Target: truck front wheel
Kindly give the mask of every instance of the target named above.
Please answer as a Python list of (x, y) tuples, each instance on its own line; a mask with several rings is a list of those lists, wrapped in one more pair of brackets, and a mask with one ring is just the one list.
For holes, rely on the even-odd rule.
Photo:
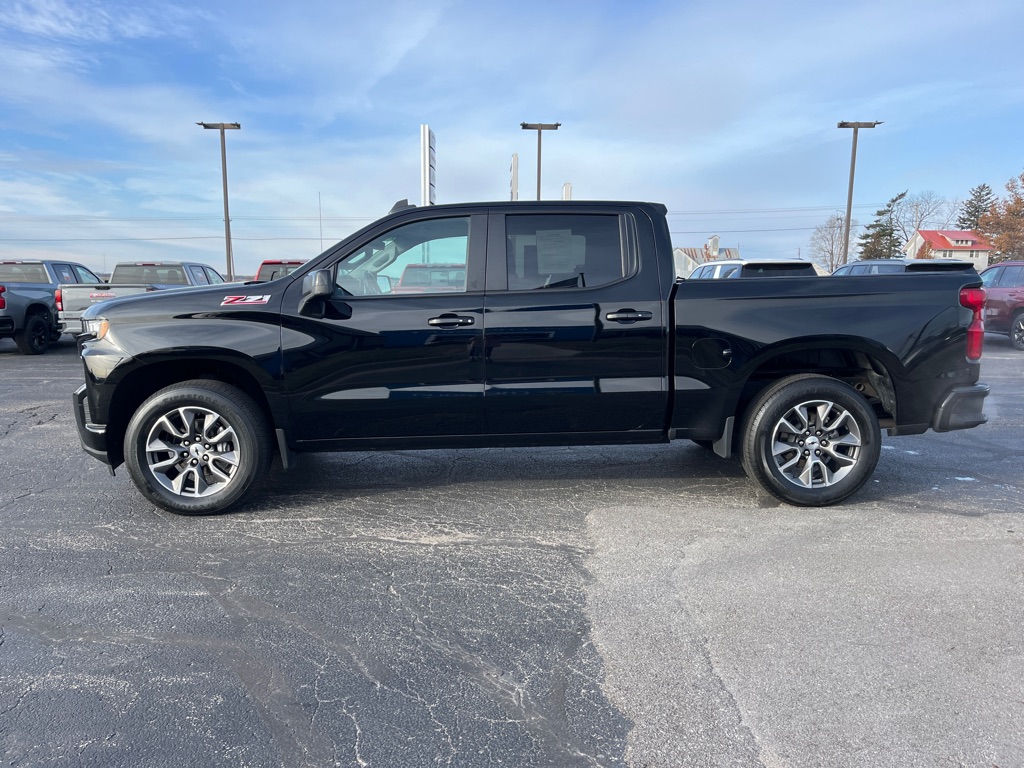
[(251, 495), (268, 473), (271, 456), (269, 433), (264, 415), (250, 397), (236, 388), (216, 381), (192, 380), (170, 386), (155, 393), (142, 404), (129, 422), (124, 441), (125, 461), (134, 484), (154, 504), (177, 514), (200, 515), (225, 512)]
[(742, 462), (746, 474), (768, 492), (785, 502), (801, 506), (824, 506), (837, 503), (858, 491), (869, 479), (878, 461), (881, 445), (880, 427), (874, 411), (857, 391), (843, 382), (825, 376), (801, 375), (786, 378), (769, 387), (751, 404), (743, 431)]

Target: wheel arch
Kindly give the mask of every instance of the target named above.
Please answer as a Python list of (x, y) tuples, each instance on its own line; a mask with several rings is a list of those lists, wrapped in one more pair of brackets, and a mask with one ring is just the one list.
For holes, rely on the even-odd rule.
[(802, 341), (765, 349), (748, 361), (746, 374), (742, 377), (742, 384), (734, 394), (733, 412), (738, 427), (743, 421), (750, 405), (764, 389), (782, 378), (800, 374), (814, 374), (827, 376), (847, 383), (867, 399), (883, 428), (896, 425), (898, 417), (898, 390), (904, 367), (897, 357), (884, 348), (866, 345), (862, 339), (844, 342), (830, 341)]
[(22, 327), (23, 329), (27, 323), (29, 317), (33, 315), (42, 315), (49, 325), (53, 325), (53, 309), (42, 302), (34, 301), (26, 305)]
[(187, 358), (183, 359), (166, 359), (149, 362), (144, 361), (121, 378), (110, 394), (110, 406), (107, 423), (107, 448), (111, 466), (115, 467), (124, 462), (123, 444), (128, 425), (132, 417), (145, 400), (158, 391), (173, 384), (196, 379), (211, 380), (234, 386), (249, 396), (261, 410), (272, 430), (278, 422), (263, 385), (257, 375), (238, 362), (228, 360), (203, 358), (197, 359)]

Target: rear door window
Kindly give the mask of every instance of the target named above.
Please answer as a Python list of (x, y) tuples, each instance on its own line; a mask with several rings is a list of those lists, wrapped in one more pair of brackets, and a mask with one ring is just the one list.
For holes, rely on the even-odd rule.
[(1010, 266), (1004, 268), (996, 284), (1000, 287), (1016, 287), (1024, 284), (1024, 266)]
[(52, 267), (55, 273), (58, 283), (68, 284), (77, 282), (74, 272), (71, 266), (72, 265), (55, 263)]
[(526, 290), (588, 288), (609, 284), (628, 276), (634, 269), (623, 246), (619, 215), (585, 214), (506, 215), (506, 264), (509, 290)]
[(188, 268), (194, 285), (202, 285), (209, 284), (209, 280), (201, 266), (191, 265)]

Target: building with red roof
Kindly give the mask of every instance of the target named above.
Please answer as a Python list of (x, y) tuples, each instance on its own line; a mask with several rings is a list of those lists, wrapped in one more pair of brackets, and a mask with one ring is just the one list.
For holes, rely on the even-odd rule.
[(918, 230), (911, 238), (904, 248), (907, 257), (916, 259), (923, 257), (922, 250), (929, 254), (926, 258), (971, 261), (979, 272), (988, 266), (990, 257), (994, 249), (991, 243), (981, 234), (973, 231), (947, 230)]

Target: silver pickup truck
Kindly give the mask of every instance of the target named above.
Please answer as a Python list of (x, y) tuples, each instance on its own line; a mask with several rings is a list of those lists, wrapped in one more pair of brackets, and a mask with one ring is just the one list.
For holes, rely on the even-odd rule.
[(77, 335), (81, 333), (81, 314), (94, 304), (113, 299), (150, 291), (225, 283), (224, 279), (217, 271), (205, 264), (184, 262), (126, 262), (116, 264), (108, 282), (95, 285), (63, 284), (59, 286), (57, 293), (58, 326), (61, 331)]
[(41, 354), (47, 350), (51, 342), (58, 339), (62, 330), (58, 321), (55, 295), (59, 286), (72, 286), (83, 291), (88, 291), (101, 280), (84, 265), (71, 262), (51, 260), (1, 260), (0, 265), (0, 339), (11, 337), (22, 354)]

